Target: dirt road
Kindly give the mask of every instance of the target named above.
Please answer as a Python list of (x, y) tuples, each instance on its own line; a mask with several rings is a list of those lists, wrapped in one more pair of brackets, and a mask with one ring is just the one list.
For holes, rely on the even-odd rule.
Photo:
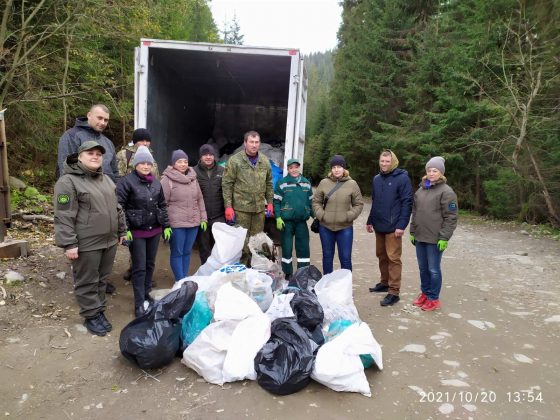
[[(95, 337), (87, 334), (81, 324), (71, 290), (70, 275), (61, 280), (56, 273), (68, 272), (68, 264), (60, 257), (61, 253), (48, 244), (34, 244), (35, 255), (27, 261), (0, 261), (0, 276), (10, 268), (32, 278), (22, 286), (4, 286), (9, 295), (0, 311), (0, 415), (29, 419), (216, 419), (256, 418), (261, 419), (331, 419), (352, 418), (421, 419), (433, 418), (468, 419), (496, 419), (558, 418), (560, 399), (558, 340), (560, 328), (560, 243), (547, 239), (533, 237), (518, 228), (471, 219), (462, 219), (443, 260), (442, 311), (424, 313), (410, 304), (418, 291), (418, 273), (413, 245), (404, 244), (402, 301), (390, 308), (379, 307), (382, 296), (369, 293), (367, 288), (378, 281), (373, 235), (365, 233), (366, 208), (354, 228), (354, 298), (362, 319), (369, 324), (384, 353), (384, 370), (371, 369), (366, 372), (374, 395), (370, 398), (355, 394), (337, 393), (314, 382), (298, 394), (282, 397), (273, 396), (251, 381), (227, 384), (223, 388), (208, 384), (176, 359), (171, 365), (148, 376), (124, 359), (118, 349), (119, 332), (132, 318), (131, 289), (120, 278), (128, 262), (126, 248), (119, 251), (114, 277), (119, 293), (109, 300), (108, 315), (114, 326), (114, 332), (106, 337)], [(170, 287), (172, 279), (163, 252), (159, 260), (157, 275), (158, 287)], [(317, 235), (312, 234), (312, 263), (321, 268), (320, 244)]]

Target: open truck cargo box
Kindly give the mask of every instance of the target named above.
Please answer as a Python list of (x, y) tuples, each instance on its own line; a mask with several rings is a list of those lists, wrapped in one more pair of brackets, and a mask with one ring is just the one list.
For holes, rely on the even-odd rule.
[[(142, 39), (140, 47), (136, 49), (135, 70), (135, 127), (145, 127), (151, 132), (156, 160), (161, 167), (168, 165), (172, 150), (182, 148), (189, 156), (191, 166), (197, 162), (199, 146), (210, 141), (218, 147), (220, 158), (228, 158), (243, 142), (243, 134), (251, 129), (260, 132), (262, 142), (275, 147), (277, 158), (272, 160), (286, 173), (286, 161), (295, 156), (303, 162), (305, 131), (307, 79), (300, 50)], [(262, 150), (271, 148), (265, 145)]]

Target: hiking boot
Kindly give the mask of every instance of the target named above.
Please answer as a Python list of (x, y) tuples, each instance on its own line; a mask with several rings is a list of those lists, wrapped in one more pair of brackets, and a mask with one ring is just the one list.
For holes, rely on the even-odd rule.
[(422, 307), (427, 300), (427, 295), (422, 292), (418, 296), (412, 303), (414, 305), (418, 307)]
[(107, 283), (106, 286), (106, 293), (111, 295), (116, 293), (116, 287), (111, 283)]
[(103, 325), (107, 332), (113, 331), (112, 330), (112, 325), (108, 320), (105, 315), (104, 312), (100, 312), (101, 320)]
[(400, 299), (400, 297), (396, 295), (391, 294), (387, 294), (384, 298), (380, 303), (381, 306), (391, 306), (398, 302)]
[(440, 308), (441, 306), (439, 299), (435, 300), (430, 300), (428, 299), (421, 308), (422, 310), (427, 311), (433, 311)]
[(380, 282), (381, 283), (377, 283), (375, 287), (369, 289), (370, 292), (377, 293), (387, 292), (389, 290), (389, 286)]
[(91, 318), (85, 318), (84, 325), (89, 332), (95, 335), (100, 336), (105, 336), (107, 332), (102, 320), (101, 314), (97, 314), (97, 315)]

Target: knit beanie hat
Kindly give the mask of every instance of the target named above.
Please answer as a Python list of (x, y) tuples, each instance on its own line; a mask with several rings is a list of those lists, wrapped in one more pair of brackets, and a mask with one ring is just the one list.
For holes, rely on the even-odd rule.
[(213, 145), (209, 144), (204, 144), (200, 147), (199, 152), (199, 156), (201, 157), (207, 154), (212, 154), (216, 160), (217, 157), (217, 154), (215, 149)]
[(344, 158), (340, 155), (335, 155), (331, 158), (330, 165), (331, 169), (334, 166), (340, 166), (344, 168), (346, 168), (346, 163)]
[(134, 153), (133, 163), (133, 167), (136, 167), (138, 164), (143, 163), (149, 163), (154, 164), (154, 159), (148, 148), (145, 146), (139, 146), (135, 154)]
[(139, 141), (144, 140), (150, 141), (151, 143), (151, 135), (147, 129), (143, 128), (139, 128), (133, 131), (132, 140), (133, 144), (135, 144)]
[(178, 159), (186, 159), (188, 162), (188, 156), (183, 150), (179, 149), (172, 152), (171, 163), (172, 166), (174, 166)]
[(425, 168), (428, 170), (428, 168), (434, 168), (438, 169), (441, 173), (443, 176), (445, 172), (445, 160), (444, 158), (440, 156), (435, 156), (437, 157), (432, 157), (427, 163)]

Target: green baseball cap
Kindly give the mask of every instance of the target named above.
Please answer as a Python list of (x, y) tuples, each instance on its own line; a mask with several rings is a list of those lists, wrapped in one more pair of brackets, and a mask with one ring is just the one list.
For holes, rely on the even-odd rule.
[(298, 164), (300, 167), (301, 165), (300, 161), (296, 158), (292, 158), (288, 160), (287, 165), (288, 167), (293, 164)]
[(96, 148), (100, 150), (102, 154), (106, 154), (106, 149), (98, 143), (96, 141), (90, 140), (89, 140), (80, 145), (78, 149), (78, 153), (89, 150), (96, 149)]

